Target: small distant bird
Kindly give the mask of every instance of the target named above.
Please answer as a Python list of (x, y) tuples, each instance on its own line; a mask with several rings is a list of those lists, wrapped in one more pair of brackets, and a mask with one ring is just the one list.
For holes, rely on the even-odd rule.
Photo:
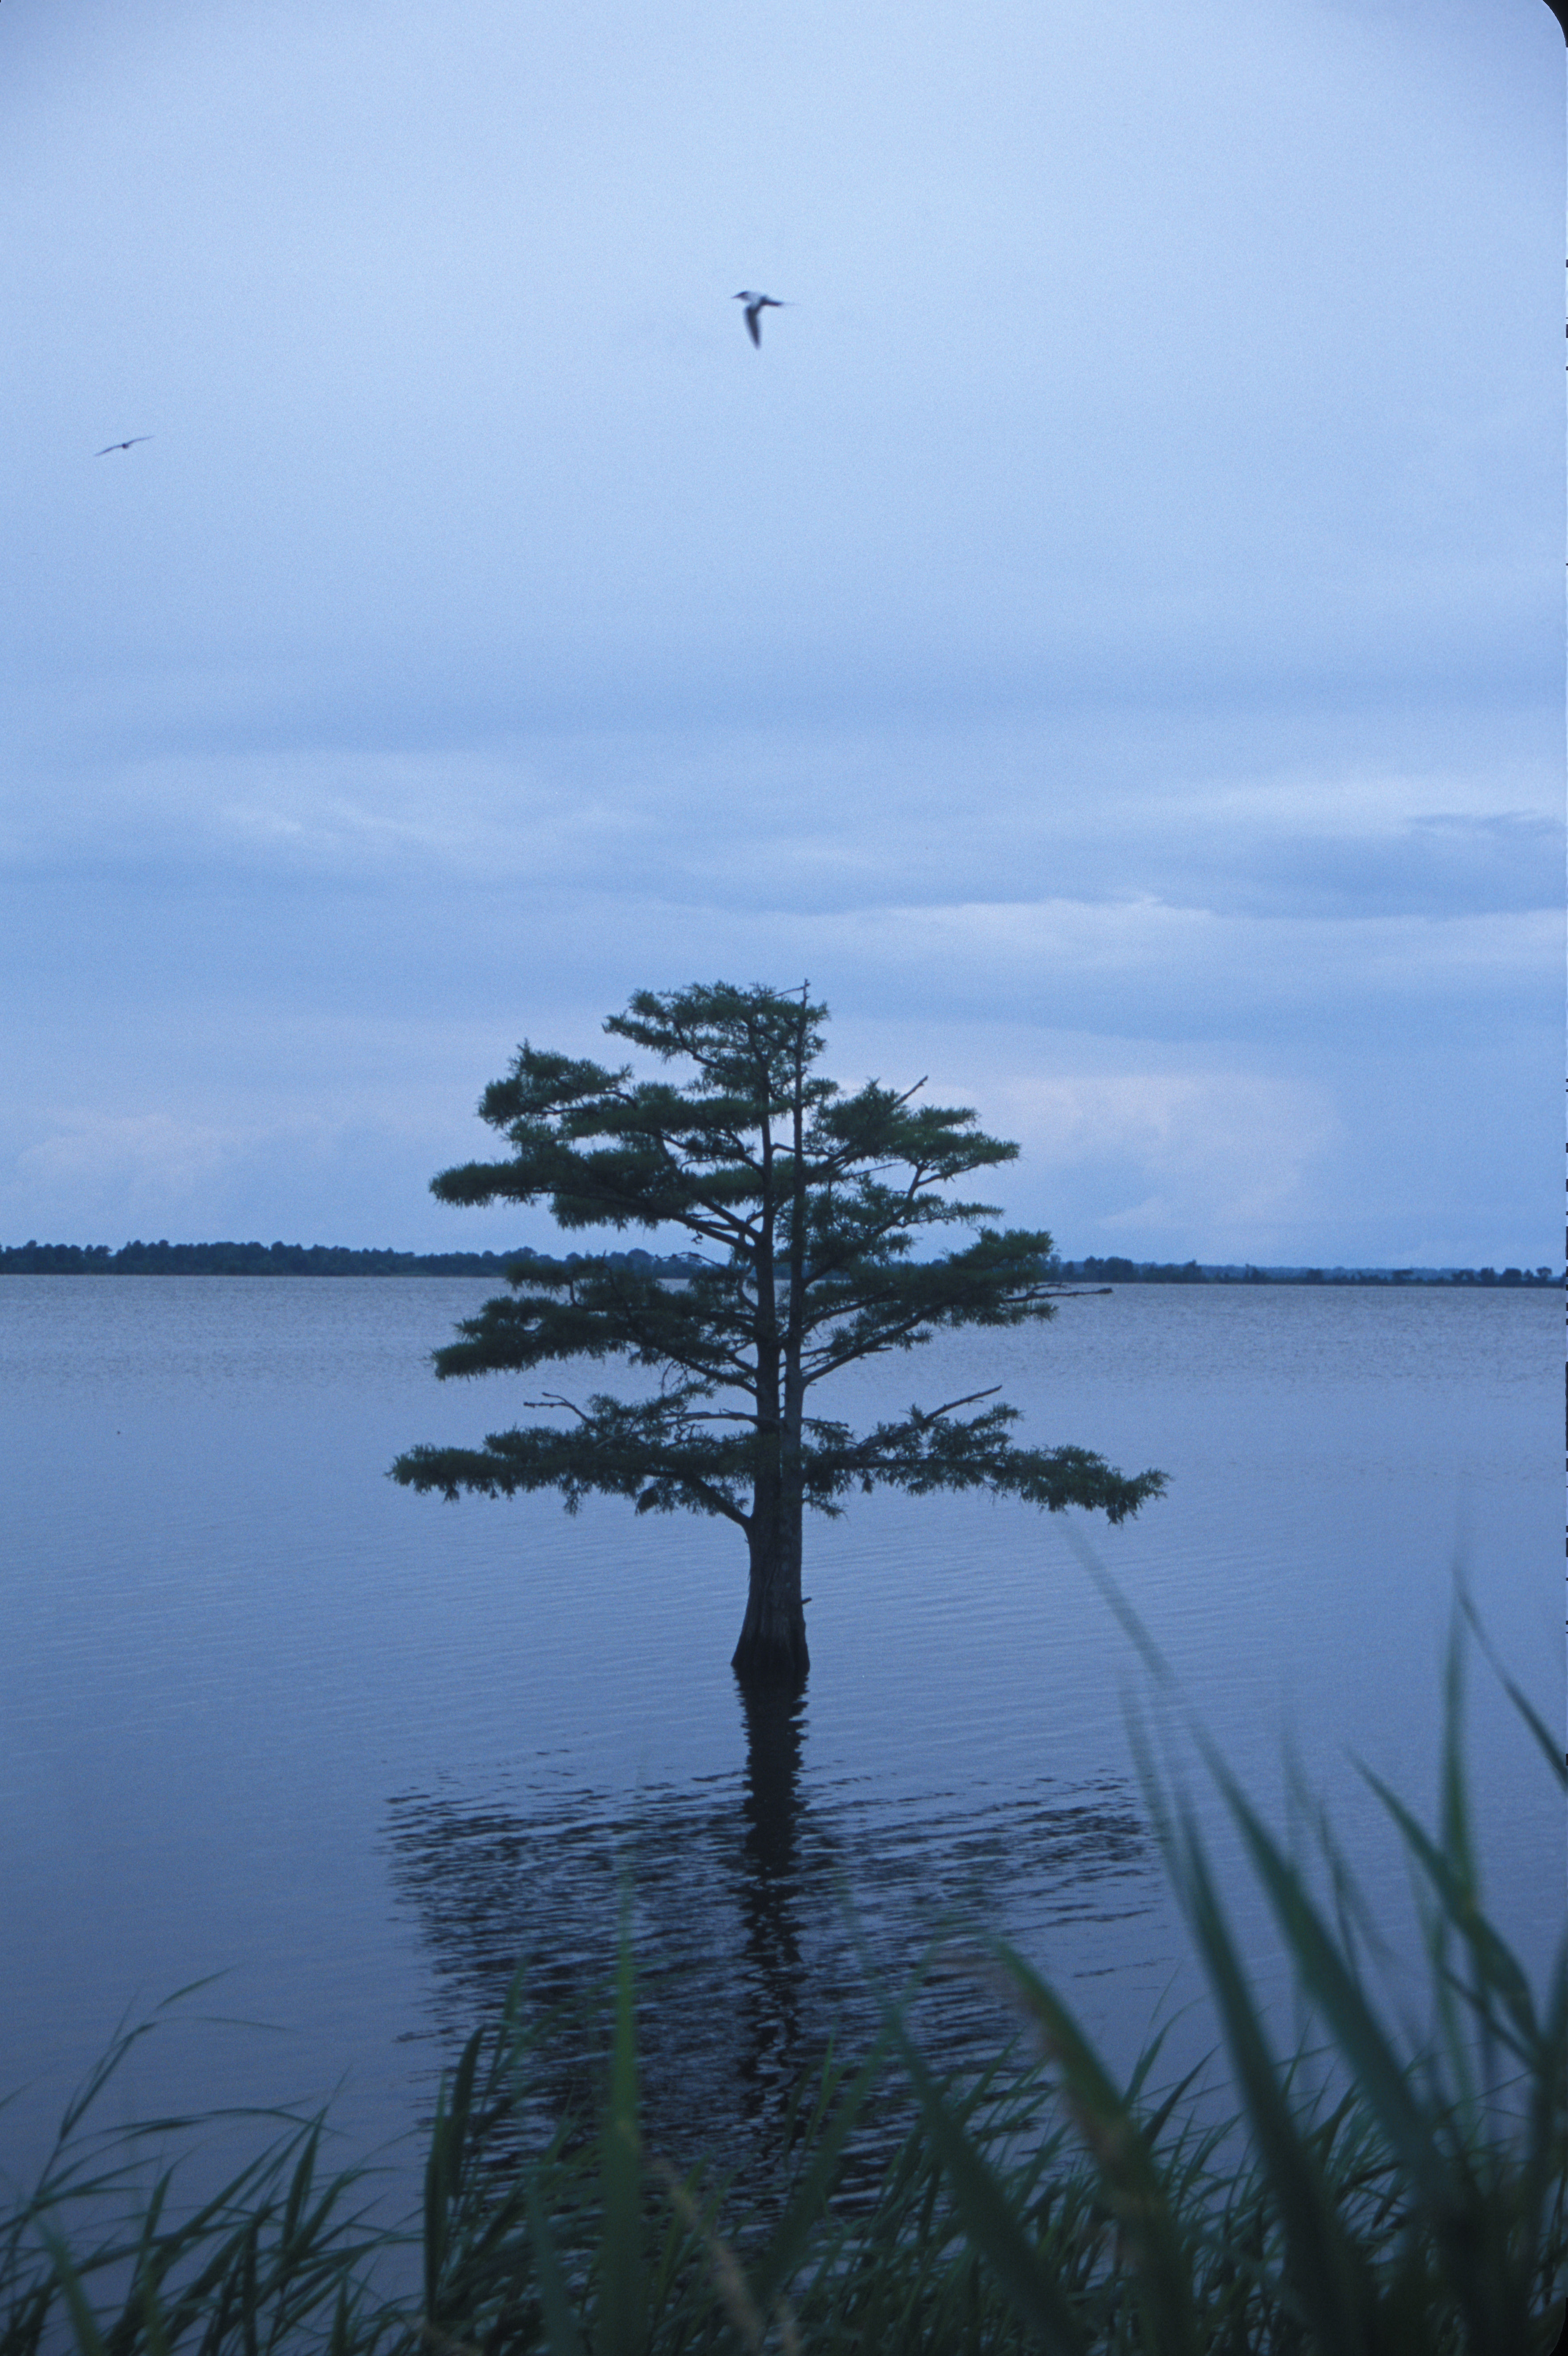
[(741, 301), (745, 306), (745, 323), (754, 346), (760, 348), (760, 315), (765, 308), (789, 306), (777, 298), (749, 290), (742, 290), (731, 299)]
[(93, 455), (109, 455), (113, 452), (127, 450), (139, 443), (145, 442), (156, 437), (152, 435), (134, 436), (128, 440), (108, 445)]

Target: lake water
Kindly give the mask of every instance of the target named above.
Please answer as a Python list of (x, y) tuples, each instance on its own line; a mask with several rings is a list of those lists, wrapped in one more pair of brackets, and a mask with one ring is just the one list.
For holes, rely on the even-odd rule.
[[(1195, 1987), (1133, 1773), (1123, 1710), (1144, 1690), (1133, 1652), (1058, 1518), (977, 1500), (861, 1500), (807, 1536), (812, 1676), (803, 1708), (746, 1719), (727, 1667), (744, 1602), (744, 1550), (728, 1526), (596, 1504), (570, 1520), (548, 1499), (447, 1505), (394, 1489), (384, 1469), (413, 1440), (471, 1440), (520, 1414), (505, 1382), (436, 1387), (425, 1356), (488, 1290), (468, 1280), (0, 1280), (0, 1430), (5, 1514), (0, 1696), (0, 2085), (26, 2091), (0, 2117), (0, 2170), (31, 2166), (70, 2087), (123, 2019), (213, 1973), (116, 2081), (107, 2115), (324, 2096), (357, 2151), (407, 2129), (459, 2038), (529, 1957), (537, 1992), (564, 1993), (601, 1967), (628, 1872), (648, 1980), (661, 1992), (648, 2071), (661, 2136), (677, 2156), (717, 2116), (762, 2116), (834, 2019), (866, 2020), (863, 1958), (897, 1976), (942, 1919), (979, 1919), (1015, 1938), (1122, 2058)], [(1031, 1438), (1091, 1445), (1126, 1470), (1163, 1466), (1170, 1494), (1121, 1530), (1073, 1517), (1165, 1650), (1202, 1721), (1279, 1820), (1287, 1745), (1396, 1922), (1407, 1902), (1352, 1753), (1426, 1808), (1434, 1784), (1439, 1672), (1458, 1562), (1501, 1655), (1551, 1724), (1562, 1725), (1561, 1295), (1549, 1291), (1141, 1287), (1067, 1301), (1047, 1332), (963, 1338), (844, 1379), (835, 1395), (846, 1417), (1003, 1382)], [(1530, 1958), (1543, 1957), (1563, 1915), (1563, 1820), (1550, 1781), (1478, 1663), (1470, 1704), (1479, 1806), (1495, 1907)], [(934, 2029), (954, 2049), (997, 2033), (985, 1992), (962, 1982), (941, 1992)], [(1279, 1983), (1267, 1932), (1219, 1828), (1222, 1868), (1265, 1987)]]

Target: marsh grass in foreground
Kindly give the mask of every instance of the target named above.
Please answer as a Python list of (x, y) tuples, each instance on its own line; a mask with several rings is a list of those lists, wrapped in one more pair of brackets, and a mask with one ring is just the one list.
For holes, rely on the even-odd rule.
[[(197, 2133), (197, 2121), (96, 2140), (89, 2109), (139, 2031), (120, 2040), (70, 2112), (39, 2185), (0, 2223), (0, 2356), (239, 2356), (318, 2349), (332, 2355), (675, 2356), (682, 2351), (1047, 2351), (1056, 2356), (1545, 2356), (1557, 2343), (1568, 2276), (1568, 1956), (1563, 1947), (1538, 1993), (1481, 1904), (1462, 1749), (1462, 1630), (1449, 1655), (1438, 1823), (1429, 1831), (1394, 1794), (1375, 1785), (1408, 1856), (1422, 1910), (1430, 2018), (1419, 2034), (1394, 2029), (1368, 1981), (1352, 1924), (1364, 1904), (1332, 1853), (1327, 1908), (1212, 1753), (1207, 1764), (1281, 1932), (1319, 2046), (1281, 2062), (1240, 1958), (1195, 1813), (1142, 1740), (1141, 1764), (1169, 1871), (1206, 1973), (1229, 2063), (1235, 2117), (1215, 2126), (1187, 2081), (1155, 2094), (1156, 2038), (1124, 2085), (1111, 2077), (1058, 1996), (1004, 1944), (975, 1945), (963, 1960), (1005, 1989), (1020, 2026), (1016, 2043), (961, 2082), (918, 2048), (903, 2003), (885, 1995), (880, 2035), (864, 2057), (833, 2056), (798, 2097), (768, 2213), (733, 2214), (722, 2181), (646, 2147), (639, 2131), (633, 1960), (625, 1936), (608, 2021), (610, 2061), (602, 2115), (539, 2126), (532, 2088), (541, 2036), (517, 2008), (468, 2040), (429, 2132), (422, 2219), (402, 2234), (369, 2223), (361, 2174), (322, 2171), (322, 2120), (288, 2121), (270, 2147), (199, 2205), (178, 2208), (172, 2165), (146, 2177), (138, 2154)], [(891, 2077), (907, 2090), (913, 2125), (873, 2185), (846, 2174), (857, 2119)], [(1554, 1740), (1511, 1684), (1508, 1689), (1561, 1789), (1568, 1778)], [(395, 2296), (383, 2285), (413, 2257), (420, 2288)]]

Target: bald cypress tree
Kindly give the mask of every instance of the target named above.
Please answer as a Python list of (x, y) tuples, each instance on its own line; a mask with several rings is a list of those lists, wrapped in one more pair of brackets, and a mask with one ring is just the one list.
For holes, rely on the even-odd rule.
[[(1165, 1485), (1158, 1472), (1124, 1477), (1085, 1449), (1017, 1447), (1008, 1435), (1017, 1415), (989, 1389), (921, 1407), (858, 1433), (813, 1411), (818, 1387), (844, 1367), (963, 1326), (1010, 1327), (1051, 1318), (1049, 1235), (996, 1228), (993, 1206), (951, 1196), (955, 1183), (1015, 1158), (1017, 1147), (981, 1132), (971, 1109), (934, 1107), (874, 1081), (849, 1095), (819, 1071), (827, 1009), (800, 994), (722, 984), (639, 994), (604, 1029), (684, 1077), (649, 1076), (522, 1045), (508, 1075), (485, 1090), (479, 1114), (508, 1141), (508, 1156), (440, 1173), (431, 1190), (448, 1204), (546, 1203), (562, 1229), (680, 1230), (701, 1249), (679, 1280), (607, 1253), (526, 1261), (434, 1359), (441, 1379), (618, 1358), (657, 1377), (644, 1398), (548, 1394), (527, 1403), (552, 1419), (493, 1433), (479, 1449), (416, 1446), (395, 1462), (392, 1477), (413, 1490), (502, 1494), (554, 1488), (571, 1511), (589, 1494), (618, 1494), (642, 1511), (693, 1510), (730, 1521), (746, 1538), (748, 1599), (733, 1666), (746, 1682), (800, 1686), (809, 1666), (800, 1577), (804, 1509), (836, 1515), (852, 1489), (989, 1490), (1055, 1511), (1078, 1505), (1120, 1521)], [(929, 1230), (971, 1229), (961, 1248), (921, 1257)]]

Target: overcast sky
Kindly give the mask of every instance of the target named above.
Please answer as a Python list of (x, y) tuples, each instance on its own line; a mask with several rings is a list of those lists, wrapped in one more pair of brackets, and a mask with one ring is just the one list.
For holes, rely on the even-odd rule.
[[(520, 1040), (607, 1054), (597, 1026), (639, 985), (806, 979), (833, 1010), (832, 1069), (845, 1081), (918, 1079), (1024, 1144), (1004, 1205), (1069, 1251), (1292, 1263), (1561, 1261), (1564, 38), (1540, 0), (573, 0), (5, 1), (0, 11), (0, 1241), (237, 1237), (446, 1248), (546, 1240), (549, 1225), (435, 1205), (428, 1175), (487, 1147), (472, 1108)], [(788, 297), (751, 348), (735, 290)]]

